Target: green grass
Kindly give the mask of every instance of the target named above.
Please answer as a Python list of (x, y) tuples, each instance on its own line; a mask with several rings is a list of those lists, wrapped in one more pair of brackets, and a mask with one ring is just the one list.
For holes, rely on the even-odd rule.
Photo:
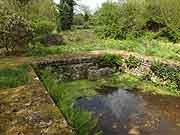
[(27, 66), (25, 65), (21, 65), (23, 66), (19, 66), (14, 68), (4, 68), (0, 69), (0, 89), (9, 88), (15, 88), (15, 87), (23, 85), (27, 83), (28, 81)]
[(143, 55), (160, 57), (166, 59), (171, 59), (180, 61), (180, 44), (174, 44), (166, 41), (154, 40), (142, 39), (144, 38), (136, 39), (131, 40), (133, 39), (124, 40), (120, 41), (121, 40), (105, 39), (107, 40), (102, 39), (98, 39), (94, 33), (90, 31), (73, 31), (75, 32), (69, 31), (71, 32), (66, 32), (61, 34), (65, 36), (66, 45), (63, 45), (51, 47), (48, 48), (41, 45), (36, 45), (36, 48), (34, 48), (30, 50), (31, 54), (36, 55), (57, 54), (75, 53), (92, 51), (97, 50), (110, 50), (108, 49), (117, 50), (122, 50), (130, 52), (135, 52)]

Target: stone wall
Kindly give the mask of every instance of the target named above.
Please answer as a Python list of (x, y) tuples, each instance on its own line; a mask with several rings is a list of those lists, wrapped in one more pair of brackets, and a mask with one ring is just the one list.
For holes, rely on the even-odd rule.
[[(55, 73), (58, 78), (58, 80), (62, 81), (67, 80), (72, 80), (87, 79), (94, 80), (99, 79), (102, 77), (110, 77), (114, 71), (113, 67), (105, 66), (104, 67), (100, 66), (99, 60), (98, 58), (102, 56), (87, 56), (89, 57), (68, 58), (51, 61), (47, 61), (41, 62), (37, 64), (39, 69), (48, 69), (54, 73)], [(141, 58), (137, 58), (141, 61), (141, 65), (137, 68), (129, 69), (125, 63), (125, 61), (121, 69), (126, 72), (135, 75), (140, 76), (144, 75), (149, 74), (151, 65), (155, 62), (154, 61), (146, 59)], [(175, 68), (180, 68), (176, 66), (170, 64), (169, 66), (171, 66)], [(124, 61), (128, 59), (128, 57), (124, 56), (123, 55)]]
[(81, 57), (83, 58), (78, 58), (64, 59), (48, 62), (42, 62), (38, 64), (38, 68), (41, 69), (46, 69), (50, 71), (54, 74), (55, 74), (59, 81), (74, 80), (87, 79), (91, 80), (95, 80), (99, 79), (103, 77), (108, 77), (112, 75), (113, 73), (113, 67), (107, 67), (109, 66), (102, 67), (101, 68), (98, 59), (98, 57)]

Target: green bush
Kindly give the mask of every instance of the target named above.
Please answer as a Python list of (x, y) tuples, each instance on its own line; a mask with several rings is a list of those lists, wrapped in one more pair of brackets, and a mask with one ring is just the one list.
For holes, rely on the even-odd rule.
[(73, 25), (83, 25), (85, 21), (84, 22), (84, 18), (82, 14), (78, 14), (80, 15), (75, 15), (73, 18)]
[(106, 55), (100, 58), (100, 63), (104, 65), (107, 65), (119, 67), (123, 65), (123, 58), (120, 56), (113, 55), (109, 54)]
[(164, 37), (168, 39), (170, 41), (175, 43), (180, 42), (180, 32), (175, 32), (167, 28), (166, 28), (162, 29), (162, 30), (159, 35), (160, 37)]
[(128, 59), (126, 61), (127, 67), (130, 69), (134, 68), (138, 68), (141, 64), (141, 61), (139, 60), (134, 56), (130, 55)]
[(165, 80), (169, 79), (170, 80), (175, 81), (177, 76), (178, 71), (179, 70), (175, 68), (167, 65), (165, 64), (156, 63), (151, 66), (151, 71), (152, 69), (153, 73), (159, 77), (164, 79)]
[(165, 81), (170, 80), (172, 84), (173, 82), (175, 83), (177, 88), (180, 90), (179, 87), (180, 89), (180, 81), (179, 83), (180, 79), (180, 75), (179, 77), (180, 70), (174, 67), (169, 66), (169, 65), (158, 63), (154, 63), (150, 68), (153, 73), (157, 76)]
[(47, 34), (52, 32), (56, 29), (56, 25), (53, 23), (49, 21), (45, 20), (38, 20), (40, 21), (36, 20), (37, 21), (33, 22), (33, 26), (34, 32), (36, 36), (41, 35)]
[(137, 34), (143, 27), (145, 21), (142, 14), (140, 14), (142, 9), (142, 3), (140, 2), (134, 2), (133, 0), (131, 1), (129, 0), (128, 2), (123, 4), (119, 4), (111, 2), (107, 2), (102, 5), (102, 9), (101, 7), (96, 13), (97, 25), (102, 27), (97, 27), (96, 31), (100, 37), (105, 38), (122, 39), (126, 39), (128, 33), (133, 32), (135, 31), (136, 35), (135, 33), (136, 36), (140, 34)]

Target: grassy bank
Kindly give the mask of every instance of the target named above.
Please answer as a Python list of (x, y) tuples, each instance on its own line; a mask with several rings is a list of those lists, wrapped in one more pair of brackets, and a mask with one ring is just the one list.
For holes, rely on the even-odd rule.
[(28, 77), (27, 70), (28, 66), (26, 65), (20, 65), (22, 66), (18, 66), (13, 68), (1, 68), (0, 71), (0, 89), (9, 88), (13, 88), (26, 84), (28, 81)]
[[(96, 120), (93, 120), (92, 122), (91, 113), (82, 111), (78, 109), (75, 109), (73, 105), (76, 99), (80, 97), (87, 96), (91, 96), (96, 95), (96, 91), (94, 89), (96, 86), (93, 82), (82, 80), (71, 82), (66, 82), (68, 83), (63, 82), (61, 83), (57, 83), (56, 79), (47, 71), (42, 71), (44, 72), (39, 72), (39, 73), (48, 92), (53, 99), (56, 104), (64, 115), (64, 116), (76, 135), (88, 135), (90, 130), (92, 130), (96, 125)], [(100, 132), (96, 134), (96, 135), (100, 135)]]

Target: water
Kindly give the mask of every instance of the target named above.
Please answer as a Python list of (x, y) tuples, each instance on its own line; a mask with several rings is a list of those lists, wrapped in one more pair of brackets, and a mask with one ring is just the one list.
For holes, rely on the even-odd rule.
[(86, 111), (93, 112), (93, 118), (98, 119), (97, 123), (97, 127), (89, 134), (93, 134), (95, 131), (100, 130), (103, 132), (103, 135), (180, 135), (180, 98), (160, 96), (147, 94), (142, 94), (134, 93), (121, 89), (117, 89), (117, 91), (111, 90), (110, 89), (111, 93), (103, 93), (93, 97), (85, 97), (77, 100), (76, 107), (80, 108)]

